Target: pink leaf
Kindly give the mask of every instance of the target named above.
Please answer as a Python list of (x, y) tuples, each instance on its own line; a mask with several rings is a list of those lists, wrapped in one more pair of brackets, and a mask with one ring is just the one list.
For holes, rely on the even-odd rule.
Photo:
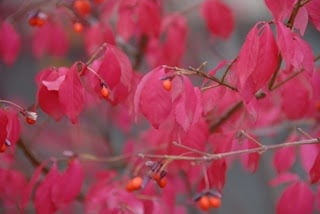
[(42, 183), (38, 186), (35, 192), (34, 200), (35, 208), (38, 214), (39, 213), (54, 213), (57, 209), (57, 208), (53, 202), (51, 196), (51, 192), (52, 186), (56, 184), (55, 183), (59, 181), (60, 177), (60, 175), (58, 171), (56, 163), (54, 162), (49, 172), (46, 176)]
[(0, 24), (0, 57), (4, 63), (8, 65), (12, 65), (15, 61), (20, 50), (21, 45), (21, 41), (20, 36), (9, 22), (5, 21), (1, 23)]
[(65, 80), (61, 85), (59, 91), (59, 100), (61, 104), (63, 110), (66, 116), (70, 119), (72, 123), (76, 123), (79, 115), (83, 109), (84, 105), (84, 89), (81, 82), (79, 75), (77, 71), (77, 67), (78, 66), (74, 65), (65, 76)]
[(237, 68), (237, 73), (239, 80), (240, 87), (240, 91), (246, 101), (249, 101), (254, 95), (257, 90), (265, 86), (268, 81), (277, 68), (278, 62), (278, 49), (272, 32), (269, 23), (257, 23), (249, 33), (240, 51), (238, 59), (236, 64)]
[(212, 34), (225, 39), (229, 38), (234, 28), (234, 16), (232, 11), (229, 6), (219, 0), (207, 0), (203, 2), (201, 9), (202, 14), (206, 22), (208, 28)]
[(160, 4), (158, 1), (140, 0), (137, 12), (138, 16), (137, 26), (139, 26), (142, 35), (147, 35), (150, 37), (158, 37), (160, 32), (161, 14), (161, 9)]
[(19, 140), (20, 136), (20, 132), (21, 128), (20, 127), (20, 123), (17, 112), (13, 111), (14, 110), (10, 110), (8, 111), (7, 112), (8, 123), (7, 126), (7, 131), (8, 133), (7, 138), (10, 142), (10, 143), (14, 144)]
[(283, 147), (285, 148), (278, 149), (274, 154), (273, 163), (274, 167), (278, 174), (282, 173), (289, 170), (292, 166), (294, 164), (296, 156), (294, 147)]
[(5, 112), (1, 109), (0, 110), (0, 147), (1, 149), (3, 144), (4, 144), (7, 137), (7, 129), (8, 119)]
[(292, 65), (295, 71), (304, 71), (308, 74), (312, 74), (314, 65), (313, 59), (314, 59), (313, 53), (311, 48), (308, 43), (301, 38), (282, 23), (280, 22), (276, 22), (278, 35), (277, 41), (278, 45), (283, 58), (286, 63), (287, 68)]
[(283, 85), (281, 89), (282, 105), (282, 109), (284, 114), (290, 119), (296, 119), (301, 118), (306, 114), (309, 107), (311, 103), (311, 87), (309, 81), (301, 77), (302, 78), (295, 78), (287, 82)]
[(58, 91), (60, 87), (60, 86), (65, 79), (65, 75), (61, 75), (63, 76), (60, 76), (56, 79), (52, 81), (49, 81), (43, 80), (42, 83), (49, 91)]
[(293, 8), (296, 1), (294, 0), (280, 0), (282, 1), (274, 0), (265, 0), (265, 2), (268, 8), (272, 13), (276, 21), (277, 20), (282, 21), (287, 18), (288, 18)]
[(307, 184), (301, 181), (297, 181), (286, 188), (282, 194), (277, 204), (276, 213), (279, 214), (299, 214), (303, 213), (305, 214), (309, 214), (313, 213), (314, 200), (315, 198), (311, 189)]
[(86, 50), (88, 54), (91, 54), (99, 48), (104, 42), (114, 45), (115, 43), (115, 38), (111, 28), (108, 24), (104, 23), (96, 23), (90, 26), (85, 33), (85, 44)]
[(307, 11), (310, 18), (313, 24), (318, 31), (320, 31), (320, 12), (319, 14), (320, 8), (320, 1), (318, 0), (311, 0), (313, 1), (309, 1), (306, 5)]
[[(241, 156), (241, 160), (243, 164), (243, 165), (249, 172), (253, 173), (257, 170), (259, 163), (260, 157), (261, 155), (257, 152), (253, 153), (247, 154)], [(242, 141), (242, 145), (243, 149), (249, 149), (258, 148), (259, 146), (258, 144), (250, 139), (245, 139), (243, 143)]]
[(37, 58), (43, 57), (46, 54), (50, 54), (56, 56), (61, 56), (65, 55), (69, 47), (69, 44), (66, 33), (60, 25), (56, 23), (47, 22), (47, 23), (34, 33), (33, 38), (32, 45), (32, 49), (35, 56)]
[(53, 203), (57, 206), (60, 207), (74, 200), (79, 193), (80, 193), (83, 180), (83, 172), (82, 168), (78, 159), (74, 159), (69, 161), (69, 164), (67, 170), (61, 175), (59, 180), (52, 186), (51, 195)]
[(291, 183), (299, 180), (299, 176), (296, 174), (295, 174), (288, 172), (284, 172), (279, 174), (269, 182), (270, 186), (276, 186), (287, 183)]
[(300, 155), (302, 167), (305, 171), (307, 173), (309, 173), (313, 166), (317, 157), (318, 153), (318, 149), (316, 145), (312, 144), (308, 145), (304, 145), (300, 147)]
[(164, 67), (157, 67), (145, 75), (141, 80), (137, 87), (134, 98), (134, 108), (136, 113), (141, 112), (151, 123), (155, 128), (159, 128), (161, 123), (166, 120), (172, 109), (172, 105), (170, 93), (163, 88), (161, 79), (166, 75)]
[(320, 153), (318, 153), (318, 154), (311, 169), (310, 168), (309, 175), (310, 181), (312, 184), (318, 182), (320, 179)]
[(215, 188), (219, 191), (220, 191), (223, 189), (225, 182), (226, 178), (226, 174), (227, 166), (225, 160), (221, 159), (219, 159), (214, 161), (213, 161), (209, 168), (207, 169), (208, 177), (210, 183), (210, 187)]

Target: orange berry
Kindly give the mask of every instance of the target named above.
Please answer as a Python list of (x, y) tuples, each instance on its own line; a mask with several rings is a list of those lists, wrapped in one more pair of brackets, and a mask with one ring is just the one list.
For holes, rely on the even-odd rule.
[(157, 181), (158, 184), (160, 188), (164, 188), (167, 184), (167, 180), (165, 177), (163, 178), (162, 179)]
[(172, 87), (172, 84), (170, 79), (166, 79), (162, 81), (163, 88), (168, 91), (170, 91)]
[(141, 188), (143, 180), (140, 176), (136, 176), (138, 177), (134, 177), (132, 180), (132, 184), (134, 189), (137, 190)]
[(142, 186), (143, 179), (139, 176), (138, 176), (136, 177), (135, 177), (128, 181), (128, 182), (126, 186), (126, 190), (129, 192), (136, 191), (134, 190), (139, 190)]
[(34, 16), (33, 16), (31, 17), (30, 17), (29, 21), (28, 21), (30, 26), (34, 26), (33, 27), (37, 26), (38, 19), (37, 21), (38, 18)]
[(198, 202), (198, 206), (201, 207), (199, 208), (205, 211), (207, 211), (210, 207), (211, 203), (210, 205), (210, 201), (208, 197), (208, 196), (205, 195), (201, 197)]
[(1, 153), (5, 152), (7, 147), (6, 143), (3, 143), (0, 148), (0, 153)]
[(26, 122), (31, 125), (32, 125), (36, 123), (36, 120), (33, 119), (29, 117), (26, 117)]
[(160, 173), (156, 173), (153, 175), (153, 179), (158, 182), (159, 182), (161, 177), (160, 178)]
[(73, 25), (73, 30), (77, 33), (81, 33), (83, 30), (83, 24), (80, 22), (74, 22)]
[(221, 199), (217, 197), (211, 197), (209, 198), (210, 204), (213, 208), (219, 208), (221, 205)]
[(89, 14), (91, 10), (91, 6), (89, 1), (87, 0), (75, 0), (73, 4), (74, 9), (79, 13), (79, 14), (84, 16)]
[(42, 27), (45, 23), (47, 21), (41, 18), (37, 18), (37, 26), (40, 27)]
[(102, 87), (100, 91), (102, 97), (104, 98), (108, 98), (108, 97), (110, 93), (109, 89), (107, 87), (103, 86)]

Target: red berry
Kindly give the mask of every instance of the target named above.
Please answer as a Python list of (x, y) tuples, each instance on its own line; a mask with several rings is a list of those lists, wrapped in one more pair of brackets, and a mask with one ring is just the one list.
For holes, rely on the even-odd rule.
[(215, 208), (219, 208), (221, 205), (221, 199), (217, 197), (210, 197), (209, 199), (211, 207)]
[(29, 117), (26, 117), (26, 122), (31, 125), (32, 125), (36, 123), (36, 120), (33, 119)]
[(37, 20), (38, 18), (34, 16), (30, 17), (29, 21), (29, 25), (34, 27), (37, 26), (38, 21)]
[(81, 33), (83, 30), (83, 24), (80, 22), (74, 22), (73, 25), (73, 30), (77, 33)]
[(91, 10), (91, 5), (89, 1), (87, 0), (75, 0), (73, 4), (73, 6), (77, 13), (79, 13), (81, 15), (85, 16), (89, 14)]
[(107, 87), (103, 86), (102, 87), (100, 91), (102, 97), (104, 98), (108, 98), (110, 93), (109, 89)]
[(205, 211), (207, 211), (210, 207), (211, 203), (210, 205), (210, 201), (208, 197), (208, 196), (205, 195), (203, 196), (199, 199), (198, 204), (199, 208)]
[(172, 87), (172, 84), (170, 79), (166, 79), (162, 81), (163, 88), (168, 91), (170, 91)]
[(142, 186), (143, 179), (139, 176), (138, 176), (136, 177), (135, 177), (128, 181), (128, 182), (126, 186), (126, 190), (129, 192), (136, 191), (134, 190), (139, 190)]
[(164, 188), (167, 184), (167, 180), (164, 176), (163, 178), (157, 181), (158, 184), (160, 188)]
[(5, 152), (7, 147), (6, 143), (3, 143), (0, 148), (0, 153), (1, 153)]

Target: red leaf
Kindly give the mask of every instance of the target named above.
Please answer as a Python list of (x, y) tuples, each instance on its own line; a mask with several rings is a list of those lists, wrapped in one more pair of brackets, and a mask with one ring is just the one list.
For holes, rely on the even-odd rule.
[(225, 4), (219, 0), (207, 0), (203, 2), (201, 9), (202, 14), (206, 22), (208, 28), (212, 34), (225, 39), (229, 38), (234, 28), (234, 16), (232, 11), (229, 6)]
[(172, 109), (172, 104), (170, 92), (167, 91), (163, 88), (161, 79), (166, 75), (164, 67), (157, 67), (145, 75), (141, 80), (137, 87), (134, 98), (134, 108), (136, 113), (141, 112), (150, 122), (155, 128), (159, 128), (160, 124), (166, 120)]
[(307, 173), (309, 173), (314, 164), (318, 154), (318, 150), (317, 145), (311, 144), (309, 145), (304, 145), (300, 147), (300, 155), (302, 167), (305, 171)]
[[(57, 79), (64, 77), (68, 69), (64, 68), (60, 68), (58, 69), (45, 69), (41, 71), (40, 71), (36, 77), (36, 81), (38, 86), (37, 97), (40, 108), (46, 113), (48, 114), (56, 120), (59, 120), (64, 114), (61, 104), (60, 105), (58, 90), (59, 89), (61, 85), (60, 81), (57, 81)], [(47, 87), (48, 85), (49, 89)]]
[(272, 13), (276, 21), (277, 20), (282, 21), (287, 18), (290, 14), (293, 8), (296, 1), (294, 0), (280, 0), (282, 1), (274, 0), (265, 0), (265, 2), (268, 8)]
[(134, 17), (136, 13), (137, 9), (135, 6), (135, 4), (136, 6), (138, 1), (136, 0), (122, 0), (119, 6), (118, 18), (117, 25), (117, 31), (120, 36), (125, 40), (123, 41), (128, 41), (131, 36), (133, 35), (135, 27), (135, 22)]
[(161, 37), (165, 38), (163, 42), (158, 38), (150, 38), (147, 49), (147, 59), (149, 64), (153, 67), (165, 64), (166, 65), (178, 66), (181, 63), (182, 57), (185, 51), (186, 40), (187, 36), (187, 24), (185, 19), (182, 15), (178, 14), (173, 14), (167, 16), (163, 19), (161, 31)]
[(270, 186), (277, 186), (281, 184), (294, 182), (299, 180), (299, 176), (296, 174), (294, 174), (289, 172), (286, 172), (279, 174), (269, 182)]
[(104, 22), (102, 27), (102, 23), (94, 23), (96, 24), (90, 26), (85, 33), (85, 44), (86, 50), (88, 54), (91, 54), (99, 48), (104, 42), (114, 45), (115, 43), (115, 38), (111, 28), (108, 24), (105, 23)]
[(308, 43), (301, 38), (282, 23), (280, 22), (276, 22), (278, 35), (277, 41), (278, 45), (283, 58), (286, 63), (287, 68), (293, 65), (294, 71), (298, 71), (302, 70), (311, 75), (313, 71), (314, 65), (314, 58), (312, 50)]
[(318, 182), (320, 179), (320, 154), (319, 152), (316, 158), (312, 167), (309, 172), (310, 181), (312, 184)]
[(285, 147), (280, 149), (279, 149), (274, 153), (274, 157), (273, 162), (274, 167), (278, 174), (282, 173), (289, 170), (291, 168), (295, 161), (296, 156), (294, 147)]
[(1, 109), (0, 110), (0, 148), (1, 148), (3, 144), (4, 144), (7, 137), (7, 129), (8, 119), (5, 112)]
[(138, 16), (137, 26), (139, 26), (142, 35), (147, 35), (150, 37), (158, 37), (160, 32), (161, 14), (161, 10), (160, 6), (159, 1), (140, 0), (137, 12)]
[(77, 71), (77, 66), (75, 65), (66, 73), (65, 78), (64, 82), (60, 85), (59, 92), (59, 100), (61, 104), (64, 114), (70, 119), (72, 123), (76, 123), (79, 115), (83, 109), (84, 105), (84, 89), (81, 82), (79, 75)]
[(34, 33), (33, 37), (32, 46), (33, 54), (38, 58), (42, 57), (46, 54), (49, 54), (57, 56), (61, 56), (65, 55), (69, 47), (69, 43), (67, 37), (67, 36), (64, 30), (60, 25), (55, 23), (47, 22), (47, 23)]
[(34, 201), (35, 208), (38, 214), (39, 213), (54, 213), (57, 209), (57, 208), (53, 202), (51, 196), (51, 192), (52, 186), (54, 186), (56, 182), (58, 182), (60, 178), (60, 175), (58, 171), (56, 163), (54, 162), (49, 172), (46, 176), (42, 183), (38, 186), (35, 192)]
[(239, 80), (240, 87), (240, 91), (246, 101), (248, 101), (254, 97), (255, 92), (264, 86), (268, 81), (277, 68), (278, 62), (278, 49), (272, 32), (269, 23), (257, 23), (251, 30), (248, 34), (244, 43), (240, 51), (238, 59), (236, 64), (237, 68), (237, 73)]
[(301, 181), (297, 181), (291, 185), (286, 188), (282, 194), (277, 204), (276, 213), (279, 214), (299, 214), (303, 213), (306, 214), (313, 213), (314, 201), (315, 198), (311, 189), (307, 184)]
[(310, 83), (309, 81), (300, 76), (300, 78), (295, 78), (287, 82), (283, 85), (281, 89), (282, 107), (283, 113), (290, 119), (300, 119), (309, 112), (306, 111), (308, 110), (311, 103), (311, 97), (312, 93)]
[(191, 125), (198, 122), (202, 113), (202, 106), (201, 101), (200, 92), (199, 88), (193, 86), (191, 82), (188, 78), (182, 78), (184, 79), (177, 78), (175, 82), (175, 79), (172, 84), (176, 85), (176, 83), (181, 81), (182, 83), (182, 92), (178, 97), (177, 99), (173, 100), (175, 108), (174, 107), (175, 116), (177, 123), (185, 130), (183, 131), (188, 131)]
[[(243, 155), (241, 156), (241, 160), (245, 168), (246, 169), (250, 172), (254, 173), (257, 169), (259, 164), (260, 156), (261, 156), (257, 151), (256, 153), (252, 153)], [(258, 144), (250, 139), (245, 139), (243, 143), (242, 141), (242, 148), (245, 149), (251, 149), (260, 147), (261, 146), (257, 145)]]
[(74, 200), (79, 193), (80, 193), (83, 180), (83, 171), (81, 166), (79, 160), (75, 159), (69, 161), (69, 164), (67, 169), (60, 177), (55, 183), (52, 187), (51, 194), (52, 200), (55, 205), (55, 206), (60, 207)]
[(21, 45), (21, 41), (20, 36), (9, 22), (5, 21), (1, 23), (0, 24), (0, 57), (4, 63), (8, 65), (12, 65), (15, 61), (20, 50)]
[(111, 101), (113, 104), (117, 104), (121, 102), (125, 101), (132, 89), (136, 84), (132, 70), (131, 64), (126, 54), (116, 47), (111, 45), (108, 45), (101, 66), (98, 71), (111, 89), (111, 93), (107, 100)]
[(213, 188), (217, 189), (220, 193), (223, 188), (225, 184), (226, 177), (226, 173), (227, 167), (225, 160), (221, 159), (217, 160), (214, 160), (208, 169), (207, 168), (208, 178), (210, 183), (210, 187)]
[(320, 1), (318, 0), (311, 0), (313, 1), (309, 1), (306, 5), (307, 11), (310, 18), (313, 24), (318, 31), (320, 31), (320, 12), (319, 14), (320, 8)]

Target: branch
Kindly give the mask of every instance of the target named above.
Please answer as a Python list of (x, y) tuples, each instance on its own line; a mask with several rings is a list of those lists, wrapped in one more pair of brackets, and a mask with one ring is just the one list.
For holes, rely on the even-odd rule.
[(309, 2), (311, 1), (309, 0), (299, 0), (294, 6), (294, 7), (292, 11), (289, 19), (287, 23), (287, 28), (288, 26), (291, 30), (293, 28), (294, 22), (299, 11), (299, 9)]
[[(22, 150), (23, 153), (30, 162), (35, 168), (41, 165), (41, 161), (37, 158), (36, 157), (30, 149), (26, 146), (22, 140), (23, 139), (19, 139), (17, 143), (18, 147)], [(42, 170), (46, 175), (49, 171), (49, 169), (45, 167), (44, 166)]]
[(222, 115), (218, 120), (211, 124), (209, 128), (210, 132), (213, 132), (221, 125), (226, 121), (228, 120), (228, 118), (235, 114), (243, 105), (243, 103), (244, 102), (240, 101), (235, 104)]
[(233, 156), (241, 155), (245, 154), (258, 153), (256, 152), (262, 153), (270, 150), (281, 149), (279, 148), (298, 146), (309, 144), (316, 144), (320, 143), (320, 138), (314, 138), (310, 139), (297, 141), (294, 141), (280, 144), (270, 145), (263, 145), (259, 147), (255, 148), (233, 151), (221, 153), (213, 154), (208, 153), (207, 155), (201, 156), (193, 156), (171, 155), (166, 155), (147, 154), (139, 153), (138, 156), (142, 158), (161, 159), (168, 159), (173, 161), (176, 160), (193, 161), (204, 162), (216, 160)]

